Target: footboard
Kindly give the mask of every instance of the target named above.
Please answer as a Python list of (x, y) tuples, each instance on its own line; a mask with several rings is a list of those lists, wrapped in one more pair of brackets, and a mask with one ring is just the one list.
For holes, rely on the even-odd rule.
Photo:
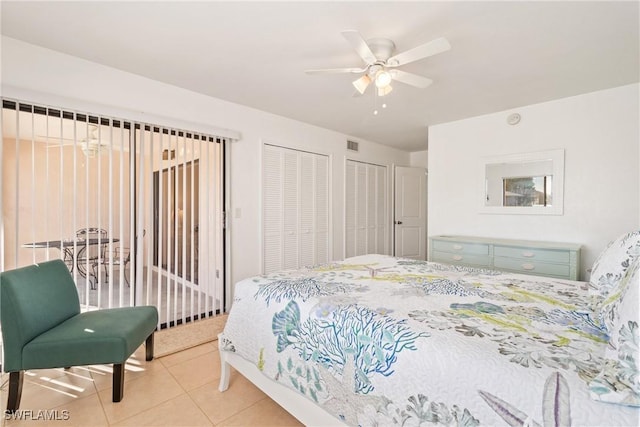
[(222, 393), (227, 390), (229, 386), (230, 376), (232, 367), (260, 389), (272, 399), (305, 425), (322, 426), (346, 426), (343, 422), (317, 405), (315, 403), (291, 389), (276, 382), (270, 379), (266, 376), (253, 364), (233, 352), (226, 351), (222, 349), (220, 335), (218, 339), (221, 365), (221, 373), (220, 378), (219, 389)]

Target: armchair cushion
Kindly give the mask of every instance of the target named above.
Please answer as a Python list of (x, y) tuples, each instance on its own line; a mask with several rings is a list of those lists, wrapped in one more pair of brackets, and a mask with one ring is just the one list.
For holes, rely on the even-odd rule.
[(82, 313), (67, 320), (55, 327), (41, 334), (25, 345), (23, 352), (22, 369), (49, 368), (65, 366), (76, 366), (92, 364), (100, 364), (121, 363), (126, 360), (155, 329), (158, 319), (156, 308), (151, 306), (142, 306), (99, 310)]

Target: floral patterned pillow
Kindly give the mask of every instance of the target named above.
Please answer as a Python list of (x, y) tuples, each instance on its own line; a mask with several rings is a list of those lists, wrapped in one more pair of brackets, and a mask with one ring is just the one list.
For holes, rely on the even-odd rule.
[(619, 287), (621, 281), (630, 265), (640, 257), (640, 230), (628, 233), (609, 243), (596, 260), (593, 265), (590, 278), (590, 293), (598, 295), (606, 299), (610, 293)]
[(610, 333), (609, 344), (605, 352), (603, 368), (597, 377), (590, 384), (590, 395), (595, 400), (633, 406), (640, 406), (640, 338), (639, 334), (640, 312), (640, 260), (636, 260), (622, 280), (622, 285), (617, 299), (605, 303), (602, 310), (607, 312), (605, 322), (611, 325), (609, 329)]

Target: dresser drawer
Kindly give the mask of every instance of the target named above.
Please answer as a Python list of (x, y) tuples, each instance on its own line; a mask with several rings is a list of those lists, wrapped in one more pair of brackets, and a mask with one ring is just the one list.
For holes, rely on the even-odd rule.
[(505, 257), (516, 258), (525, 260), (540, 261), (545, 261), (561, 263), (570, 263), (570, 251), (564, 250), (534, 249), (536, 248), (523, 248), (504, 246), (496, 246), (494, 248), (494, 256), (499, 257)]
[(452, 264), (460, 264), (491, 268), (492, 264), (491, 261), (491, 257), (487, 256), (477, 255), (473, 254), (457, 253), (451, 253), (435, 251), (432, 254), (432, 260), (438, 262), (442, 262)]
[(516, 272), (524, 274), (530, 274), (548, 276), (552, 276), (566, 278), (570, 276), (570, 264), (560, 264), (550, 263), (527, 259), (522, 259), (499, 257), (494, 257), (494, 267), (498, 269), (502, 269)]
[(445, 241), (433, 240), (432, 245), (433, 245), (432, 250), (434, 251), (456, 253), (472, 254), (481, 255), (488, 255), (490, 252), (490, 245), (481, 243), (453, 242)]
[(443, 263), (481, 267), (518, 273), (559, 278), (573, 280), (579, 280), (581, 247), (577, 244), (568, 243), (501, 239), (496, 239), (484, 237), (444, 235), (430, 237), (430, 245), (429, 260)]

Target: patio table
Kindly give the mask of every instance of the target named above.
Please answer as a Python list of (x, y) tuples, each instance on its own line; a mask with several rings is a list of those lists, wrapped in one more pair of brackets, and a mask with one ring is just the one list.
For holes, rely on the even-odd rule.
[(83, 278), (86, 278), (86, 273), (79, 263), (82, 260), (77, 260), (75, 249), (79, 253), (81, 249), (88, 245), (107, 245), (107, 244), (119, 242), (119, 238), (93, 238), (85, 239), (80, 238), (76, 239), (61, 239), (26, 243), (21, 246), (24, 248), (32, 248), (37, 249), (42, 248), (46, 249), (53, 248), (60, 250), (63, 256), (63, 260), (72, 273), (75, 265), (78, 271)]

